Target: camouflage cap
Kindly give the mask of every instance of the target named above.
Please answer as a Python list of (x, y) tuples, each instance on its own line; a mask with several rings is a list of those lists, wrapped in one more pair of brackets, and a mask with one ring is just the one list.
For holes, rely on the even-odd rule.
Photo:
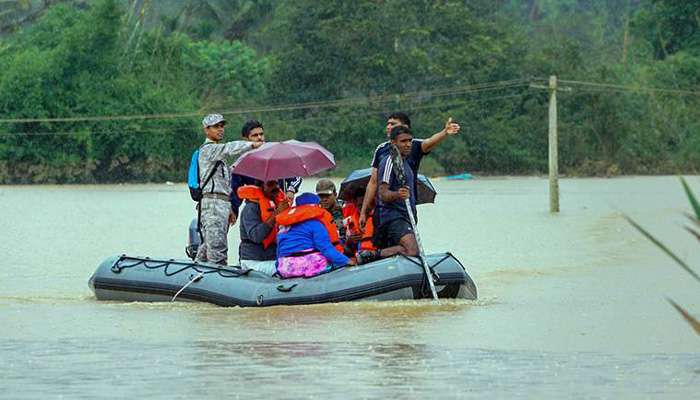
[(336, 188), (334, 183), (329, 179), (320, 179), (316, 185), (316, 194), (332, 194), (336, 192)]
[(205, 116), (202, 121), (203, 127), (209, 127), (217, 124), (221, 122), (226, 123), (225, 119), (224, 118), (221, 114), (210, 114), (206, 116)]

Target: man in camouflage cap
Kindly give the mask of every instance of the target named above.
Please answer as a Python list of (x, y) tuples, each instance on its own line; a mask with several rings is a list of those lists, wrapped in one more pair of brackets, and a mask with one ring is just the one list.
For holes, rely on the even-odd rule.
[(262, 146), (261, 142), (234, 141), (222, 143), (226, 121), (221, 114), (208, 114), (202, 121), (203, 128), (206, 138), (200, 149), (198, 162), (200, 182), (205, 182), (206, 177), (212, 172), (212, 176), (202, 189), (203, 196), (200, 204), (200, 221), (202, 236), (202, 242), (197, 251), (196, 261), (227, 265), (227, 254), (228, 248), (227, 237), (231, 212), (231, 204), (229, 198), (231, 190), (231, 178), (227, 161), (232, 162), (243, 153), (250, 150)]
[(333, 217), (333, 221), (337, 228), (341, 239), (345, 239), (345, 233), (346, 229), (342, 221), (343, 220), (342, 205), (338, 199), (335, 185), (333, 181), (324, 178), (318, 181), (315, 190), (320, 199), (320, 206), (330, 213)]

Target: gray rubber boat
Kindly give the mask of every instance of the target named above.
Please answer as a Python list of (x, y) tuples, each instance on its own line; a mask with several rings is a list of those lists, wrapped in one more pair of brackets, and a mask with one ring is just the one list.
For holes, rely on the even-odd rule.
[[(364, 300), (396, 300), (432, 298), (427, 283), (424, 270), (417, 258), (398, 256), (355, 267), (343, 268), (311, 278), (281, 279), (255, 271), (231, 266), (223, 268), (210, 264), (170, 259), (157, 259), (122, 255), (109, 257), (101, 263), (89, 281), (89, 285), (98, 300), (129, 301), (189, 301), (206, 302), (224, 306), (258, 307), (263, 306), (312, 304)], [(434, 272), (435, 283), (440, 298), (477, 299), (477, 291), (474, 283), (460, 262), (450, 253), (428, 255), (426, 259)]]

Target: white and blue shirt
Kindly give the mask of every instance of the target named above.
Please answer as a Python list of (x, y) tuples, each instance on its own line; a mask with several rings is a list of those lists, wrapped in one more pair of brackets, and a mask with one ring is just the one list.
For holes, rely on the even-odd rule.
[[(416, 205), (416, 190), (414, 174), (410, 166), (408, 157), (403, 160), (403, 165), (406, 183), (399, 182), (396, 172), (396, 167), (393, 162), (392, 157), (384, 157), (379, 167), (378, 174), (378, 184), (386, 183), (390, 191), (397, 191), (404, 186), (408, 186), (410, 194), (409, 199), (414, 218), (417, 218)], [(405, 201), (400, 199), (395, 201), (386, 203), (378, 196), (377, 201), (380, 223), (383, 224), (389, 221), (400, 218), (410, 220), (406, 206)]]

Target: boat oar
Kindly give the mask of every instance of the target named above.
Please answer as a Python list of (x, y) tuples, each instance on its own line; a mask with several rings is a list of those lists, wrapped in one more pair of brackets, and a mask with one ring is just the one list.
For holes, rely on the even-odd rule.
[[(406, 208), (418, 247), (419, 253), (419, 259), (424, 271), (429, 284), (434, 301), (439, 302), (437, 293), (433, 279), (433, 276), (427, 261), (421, 239), (417, 227), (410, 201), (410, 196), (404, 200)], [(391, 145), (390, 152), (391, 159), (397, 179), (402, 186), (406, 186), (406, 178), (403, 163), (403, 159), (398, 149), (395, 145)]]

